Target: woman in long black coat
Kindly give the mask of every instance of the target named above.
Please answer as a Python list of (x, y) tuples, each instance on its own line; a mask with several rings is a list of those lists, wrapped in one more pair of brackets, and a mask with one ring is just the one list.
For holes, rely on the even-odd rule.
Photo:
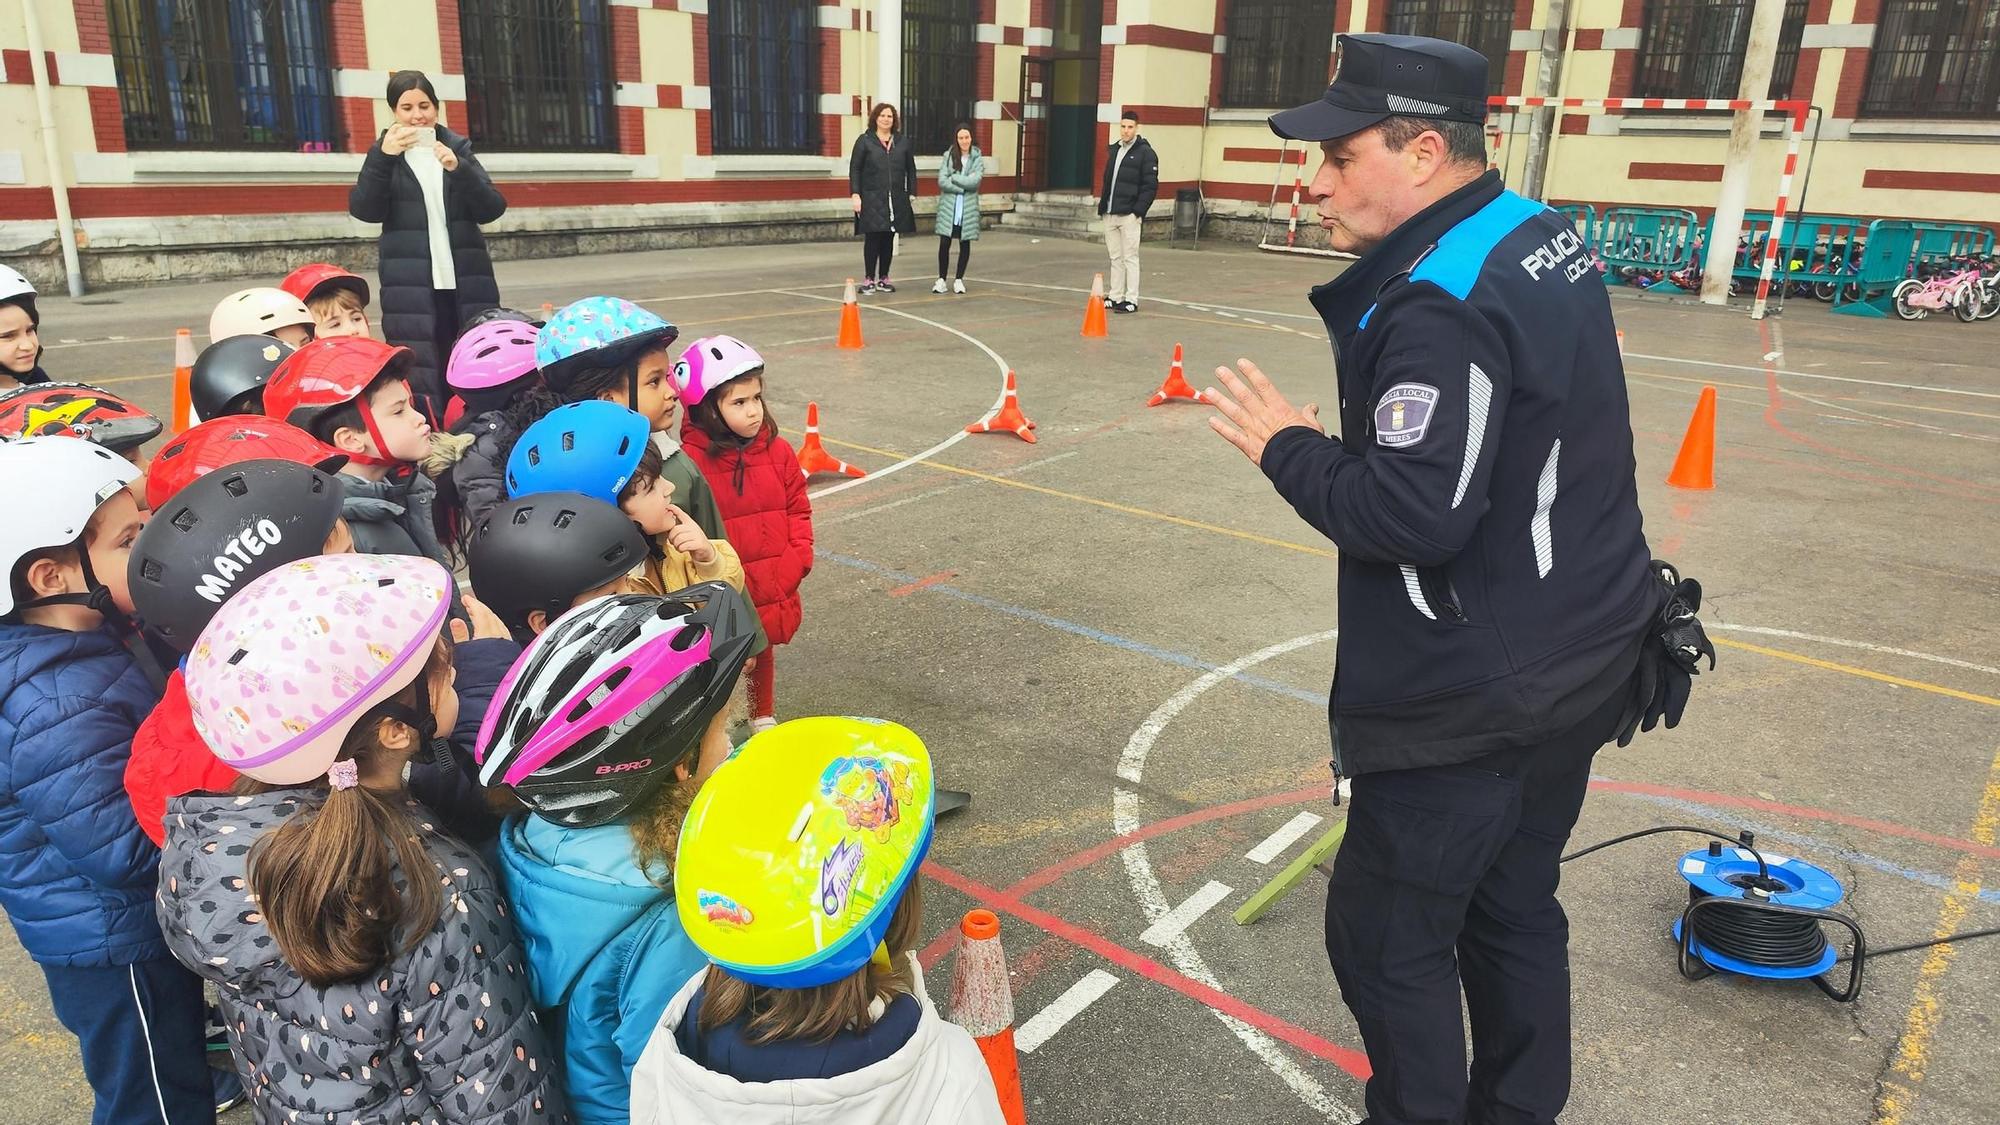
[(918, 184), (913, 146), (899, 131), (900, 117), (895, 107), (887, 102), (875, 105), (871, 118), (875, 127), (855, 140), (850, 159), (850, 199), (856, 215), (856, 232), (864, 237), (864, 282), (861, 292), (895, 292), (889, 274), (896, 233), (914, 233), (916, 225), (912, 202)]
[(469, 317), (499, 304), (499, 294), (480, 226), (500, 218), (507, 204), (473, 153), (469, 139), (437, 124), (438, 103), (432, 86), (421, 71), (404, 70), (391, 75), (386, 98), (396, 114), (396, 124), (385, 130), (369, 151), (350, 195), (350, 215), (364, 222), (381, 223), (378, 273), (382, 332), (388, 342), (410, 348), (415, 355), (411, 375), (418, 392), (429, 395), (440, 413), (446, 399), (442, 372), (458, 332)]

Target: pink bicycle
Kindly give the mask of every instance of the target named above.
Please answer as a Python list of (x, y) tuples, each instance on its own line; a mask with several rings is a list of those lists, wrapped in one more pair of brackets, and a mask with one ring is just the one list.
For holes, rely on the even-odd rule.
[(1987, 293), (1979, 270), (1960, 262), (1953, 262), (1953, 268), (1927, 277), (1906, 278), (1892, 291), (1895, 310), (1900, 319), (1917, 320), (1928, 317), (1931, 312), (1949, 308), (1960, 321), (1969, 323), (1979, 318), (1984, 309)]

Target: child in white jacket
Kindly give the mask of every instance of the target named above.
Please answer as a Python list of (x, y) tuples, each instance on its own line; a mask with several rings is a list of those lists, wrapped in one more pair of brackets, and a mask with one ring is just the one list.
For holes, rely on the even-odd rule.
[(675, 886), (681, 925), (713, 963), (688, 981), (670, 1004), (632, 1074), (632, 1125), (727, 1121), (734, 1125), (1004, 1123), (992, 1078), (970, 1034), (940, 1017), (928, 998), (914, 951), (921, 923), (917, 873), (931, 840), (935, 790), (929, 755), (914, 733), (894, 723), (848, 718), (810, 718), (788, 722), (753, 737), (710, 777), (687, 816), (678, 847)]

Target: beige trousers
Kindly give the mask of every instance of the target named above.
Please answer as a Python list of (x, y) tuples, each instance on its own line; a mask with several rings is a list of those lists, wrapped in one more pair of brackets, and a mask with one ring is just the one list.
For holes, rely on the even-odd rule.
[(1104, 233), (1110, 260), (1110, 269), (1106, 296), (1113, 301), (1137, 301), (1140, 285), (1139, 251), (1142, 220), (1138, 215), (1104, 215)]

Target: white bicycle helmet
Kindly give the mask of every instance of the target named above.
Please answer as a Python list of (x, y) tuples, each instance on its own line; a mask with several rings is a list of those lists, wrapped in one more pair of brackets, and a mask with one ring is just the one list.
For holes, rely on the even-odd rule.
[(38, 295), (32, 283), (22, 274), (13, 268), (0, 265), (0, 302), (13, 301), (24, 297), (32, 299)]
[[(136, 479), (140, 471), (122, 456), (85, 439), (68, 436), (47, 436), (0, 443), (0, 480), (34, 485), (0, 488), (0, 564), (10, 576), (21, 560), (34, 552), (74, 544), (97, 509)], [(47, 598), (35, 604), (83, 604), (107, 614), (112, 612), (109, 591), (96, 579), (85, 551), (81, 560), (88, 593)], [(10, 582), (0, 583), (0, 617), (18, 610)]]
[(209, 333), (211, 343), (238, 336), (265, 335), (285, 326), (300, 325), (312, 328), (318, 323), (302, 301), (281, 289), (270, 287), (259, 287), (241, 290), (226, 297), (216, 305), (211, 317)]

